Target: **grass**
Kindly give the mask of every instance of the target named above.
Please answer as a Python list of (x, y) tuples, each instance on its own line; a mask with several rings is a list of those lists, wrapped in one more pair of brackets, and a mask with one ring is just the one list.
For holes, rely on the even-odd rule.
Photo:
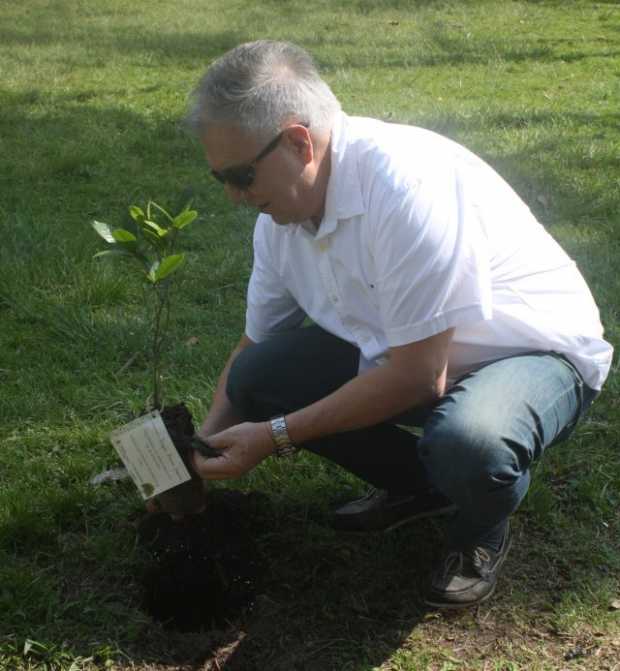
[(427, 126), (454, 138), (481, 154), (506, 177), (579, 264), (598, 302), (610, 341), (619, 346), (620, 246), (620, 8), (616, 2), (533, 0), (346, 0), (303, 3), (298, 0), (141, 2), (66, 0), (0, 4), (0, 243), (0, 671), (231, 669), (411, 670), (615, 669), (620, 657), (620, 615), (610, 604), (620, 597), (620, 386), (617, 363), (601, 397), (571, 440), (550, 452), (538, 467), (531, 492), (515, 519), (517, 539), (496, 598), (476, 611), (454, 615), (427, 613), (418, 605), (419, 582), (437, 554), (441, 528), (430, 523), (385, 536), (341, 538), (324, 527), (325, 511), (334, 499), (359, 492), (362, 484), (307, 456), (288, 464), (265, 464), (235, 486), (267, 493), (266, 524), (256, 533), (270, 563), (270, 584), (248, 621), (208, 635), (167, 633), (139, 609), (142, 558), (135, 546), (135, 528), (143, 510), (135, 489), (127, 483), (91, 488), (89, 478), (117, 462), (107, 433), (143, 407), (148, 391), (141, 300), (130, 288), (121, 269), (91, 260), (99, 245), (88, 224), (94, 218), (121, 224), (130, 205), (152, 198), (175, 209), (191, 197), (202, 218), (189, 229), (186, 246), (192, 268), (179, 292), (179, 311), (166, 383), (170, 398), (185, 398), (197, 418), (206, 412), (221, 364), (243, 328), (245, 287), (251, 264), (252, 214), (231, 209), (208, 174), (198, 146), (178, 128), (188, 93), (212, 58), (242, 41), (263, 37), (294, 40), (311, 50), (347, 111)]

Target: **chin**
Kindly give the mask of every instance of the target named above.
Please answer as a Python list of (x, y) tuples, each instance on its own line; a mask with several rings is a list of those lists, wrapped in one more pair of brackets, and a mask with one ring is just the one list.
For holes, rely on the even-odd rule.
[(293, 218), (276, 215), (271, 215), (273, 221), (278, 225), (283, 225), (281, 226), (292, 224), (298, 222), (296, 222), (291, 219)]

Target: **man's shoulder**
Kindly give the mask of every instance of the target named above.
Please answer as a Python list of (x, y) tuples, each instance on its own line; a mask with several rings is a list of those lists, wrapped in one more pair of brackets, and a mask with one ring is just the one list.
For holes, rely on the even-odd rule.
[(451, 163), (455, 147), (454, 143), (433, 131), (416, 126), (362, 117), (346, 117), (346, 150), (355, 156), (361, 180), (377, 177), (382, 181), (401, 183), (404, 179), (405, 183), (417, 183), (422, 177), (428, 177), (433, 171), (433, 165), (442, 170)]
[(420, 150), (433, 149), (440, 147), (447, 147), (450, 141), (446, 138), (431, 130), (414, 125), (366, 117), (346, 116), (345, 123), (347, 144), (362, 147), (379, 152), (399, 153), (417, 146)]

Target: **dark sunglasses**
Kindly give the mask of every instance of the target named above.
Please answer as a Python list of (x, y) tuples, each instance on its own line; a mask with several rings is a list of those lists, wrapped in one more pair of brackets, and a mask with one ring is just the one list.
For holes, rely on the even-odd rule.
[[(240, 190), (247, 190), (252, 184), (255, 178), (255, 168), (258, 162), (264, 158), (276, 148), (280, 141), (284, 133), (288, 129), (283, 129), (274, 139), (269, 142), (249, 164), (234, 166), (219, 171), (213, 170), (211, 172), (214, 178), (223, 184), (228, 184)], [(308, 123), (299, 123), (304, 127), (309, 128)]]

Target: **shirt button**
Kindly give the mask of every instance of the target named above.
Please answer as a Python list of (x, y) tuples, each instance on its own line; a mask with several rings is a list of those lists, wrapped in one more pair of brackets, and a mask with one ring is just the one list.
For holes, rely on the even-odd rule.
[(325, 251), (328, 249), (328, 242), (325, 240), (320, 240), (318, 244), (319, 244), (319, 247), (320, 251), (324, 252)]

